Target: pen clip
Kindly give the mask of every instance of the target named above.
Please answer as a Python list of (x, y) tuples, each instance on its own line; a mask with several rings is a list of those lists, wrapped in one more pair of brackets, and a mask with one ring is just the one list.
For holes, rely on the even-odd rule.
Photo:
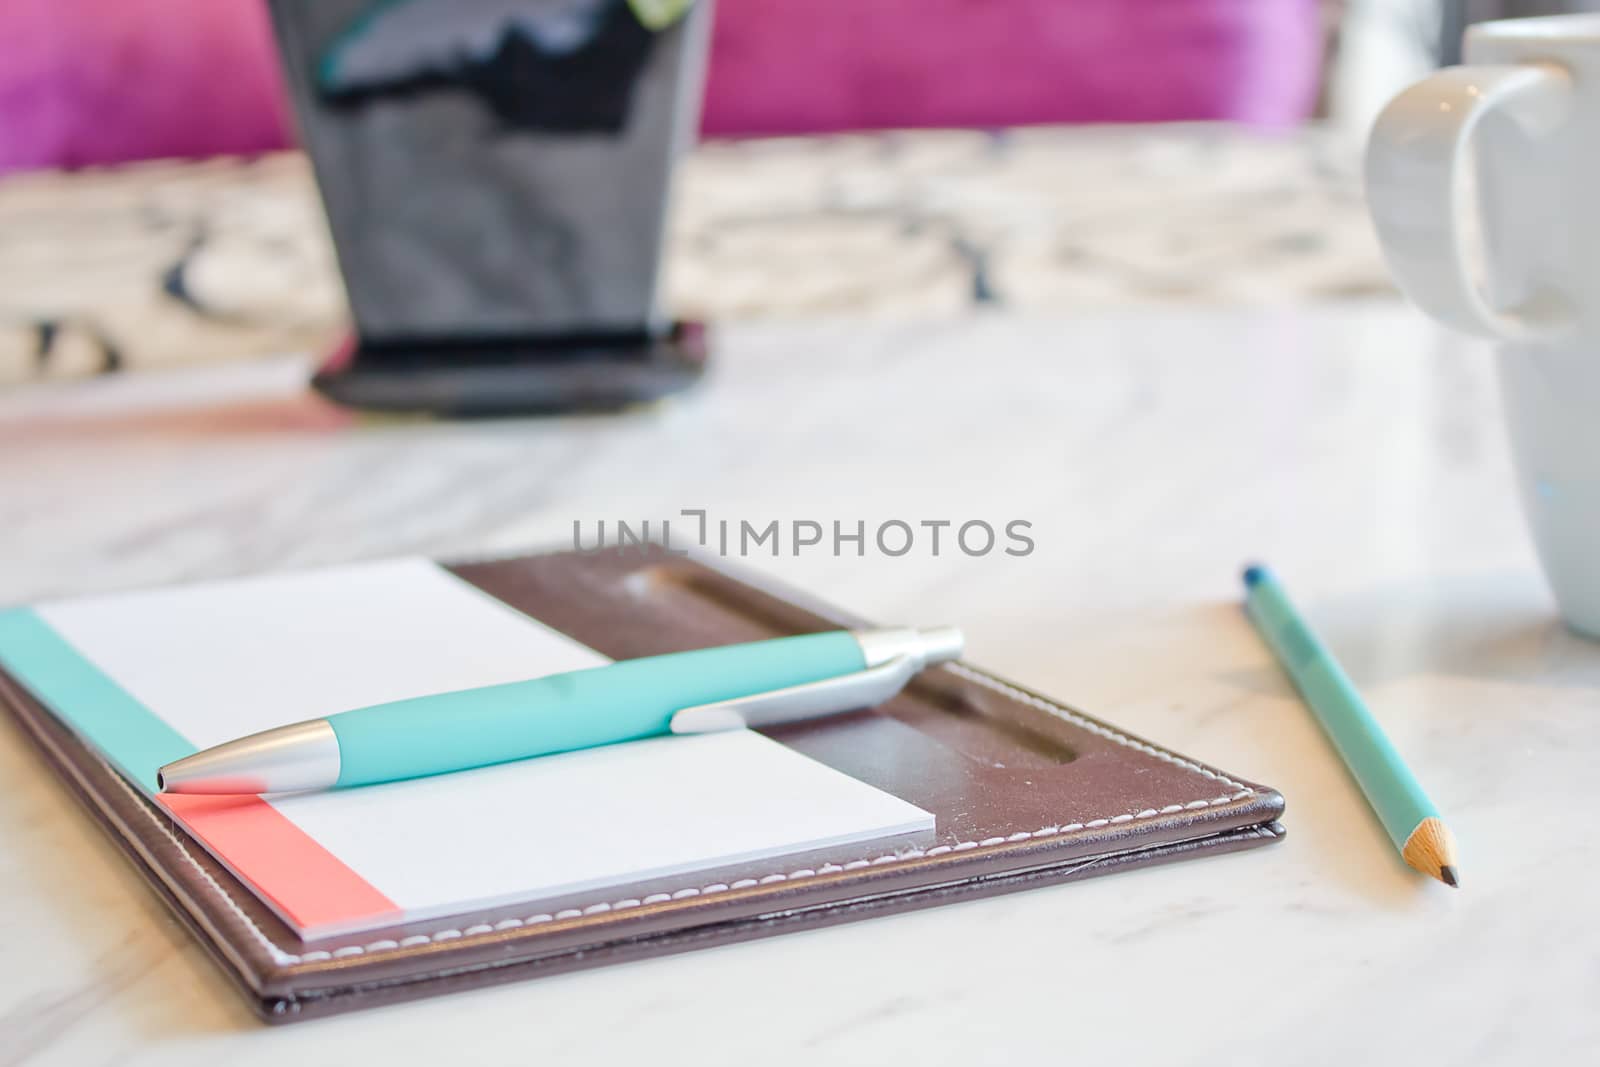
[(682, 709), (674, 713), (670, 721), (670, 731), (675, 734), (707, 733), (747, 727), (762, 727), (820, 717), (873, 706), (884, 702), (900, 691), (920, 669), (921, 664), (913, 656), (901, 655), (874, 667), (820, 681)]

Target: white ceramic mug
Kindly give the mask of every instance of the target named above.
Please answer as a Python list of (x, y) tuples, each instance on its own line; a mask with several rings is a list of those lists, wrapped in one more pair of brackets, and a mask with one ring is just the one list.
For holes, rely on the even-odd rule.
[[(1567, 621), (1577, 630), (1600, 638), (1600, 16), (1565, 16), (1485, 23), (1468, 29), (1465, 46), (1467, 65), (1444, 69), (1402, 92), (1386, 107), (1371, 135), (1365, 168), (1369, 203), (1386, 258), (1401, 288), (1422, 309), (1452, 327), (1499, 341), (1502, 394), (1524, 504), (1544, 569)], [(1472, 210), (1481, 221), (1482, 269), (1475, 271), (1463, 223)], [(1469, 165), (1477, 188), (1473, 205), (1465, 200)]]

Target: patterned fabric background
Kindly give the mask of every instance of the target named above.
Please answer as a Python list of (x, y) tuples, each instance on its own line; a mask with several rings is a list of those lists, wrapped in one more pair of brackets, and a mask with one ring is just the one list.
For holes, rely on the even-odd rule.
[[(1392, 292), (1360, 201), (1357, 146), (1333, 131), (1311, 128), (1290, 135), (1258, 136), (1225, 127), (1182, 126), (883, 134), (706, 144), (684, 162), (666, 267), (668, 304), (675, 313), (711, 318), (803, 315), (942, 316), (1002, 307), (1065, 313), (1133, 302), (1251, 302), (1361, 297)], [(0, 383), (251, 356), (328, 345), (342, 327), (342, 290), (307, 164), (297, 153), (248, 160), (147, 164), (98, 171), (23, 175), (0, 182)]]

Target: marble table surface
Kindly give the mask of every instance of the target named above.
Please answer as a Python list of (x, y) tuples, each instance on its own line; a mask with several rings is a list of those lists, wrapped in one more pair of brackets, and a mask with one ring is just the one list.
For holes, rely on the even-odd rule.
[[(0, 602), (403, 553), (464, 554), (570, 541), (573, 521), (661, 516), (696, 507), (733, 520), (1029, 520), (1037, 546), (1030, 555), (762, 556), (742, 563), (881, 620), (957, 620), (970, 634), (970, 659), (1285, 793), (1287, 840), (1267, 849), (275, 1029), (259, 1027), (195, 946), (7, 727), (0, 727), (0, 959), (0, 1063), (189, 1065), (389, 1062), (982, 1063), (1514, 1063), (1578, 1061), (1600, 1042), (1600, 958), (1591, 906), (1600, 850), (1587, 818), (1600, 799), (1600, 649), (1558, 625), (1517, 514), (1489, 353), (1443, 335), (1394, 302), (1292, 309), (1131, 311), (1069, 317), (987, 314), (940, 322), (828, 320), (732, 324), (721, 330), (716, 371), (696, 394), (628, 416), (457, 424), (352, 420), (304, 393), (305, 359), (285, 358), (108, 379), (23, 386), (0, 395)], [(1450, 819), (1463, 847), (1463, 888), (1455, 892), (1405, 870), (1239, 611), (1238, 565), (1254, 556), (1271, 561), (1359, 683)]]

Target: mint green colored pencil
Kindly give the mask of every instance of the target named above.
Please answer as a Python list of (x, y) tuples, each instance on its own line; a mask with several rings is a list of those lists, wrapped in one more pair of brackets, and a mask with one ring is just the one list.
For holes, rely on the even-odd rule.
[(1258, 565), (1245, 569), (1246, 612), (1339, 752), (1406, 864), (1455, 888), (1459, 884), (1455, 842), (1437, 810), (1386, 735), (1335, 658), (1304, 622), (1269, 569)]

